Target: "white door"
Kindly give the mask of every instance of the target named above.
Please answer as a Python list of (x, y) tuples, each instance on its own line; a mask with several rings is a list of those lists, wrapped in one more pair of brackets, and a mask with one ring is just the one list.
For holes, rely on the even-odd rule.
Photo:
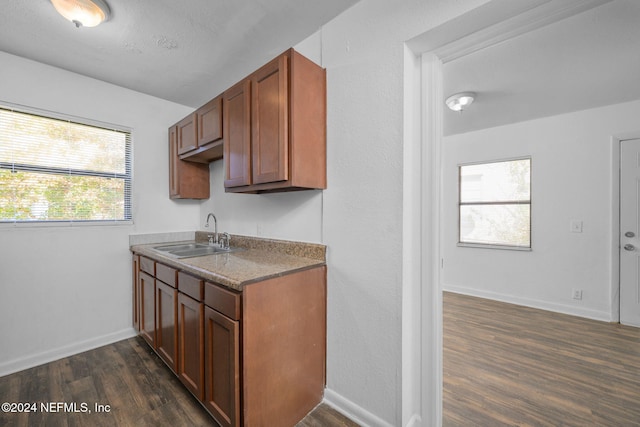
[(640, 195), (640, 139), (621, 141), (620, 205), (620, 322), (627, 325), (640, 327)]

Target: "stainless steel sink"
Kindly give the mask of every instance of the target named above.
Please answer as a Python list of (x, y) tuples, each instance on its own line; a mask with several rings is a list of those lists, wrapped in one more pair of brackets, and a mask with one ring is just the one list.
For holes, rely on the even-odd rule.
[(207, 244), (195, 243), (184, 243), (180, 244), (175, 244), (156, 246), (153, 249), (165, 255), (175, 258), (185, 258), (234, 252), (243, 250), (243, 248), (231, 247), (227, 249), (216, 246), (211, 246)]

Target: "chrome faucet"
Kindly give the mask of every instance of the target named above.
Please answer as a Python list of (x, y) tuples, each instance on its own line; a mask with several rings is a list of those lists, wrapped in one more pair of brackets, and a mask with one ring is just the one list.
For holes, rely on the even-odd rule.
[(209, 213), (206, 220), (205, 227), (208, 228), (209, 226), (209, 220), (212, 216), (213, 217), (214, 223), (214, 234), (208, 234), (208, 238), (209, 244), (210, 246), (217, 245), (219, 240), (218, 234), (217, 221), (216, 217), (213, 213)]

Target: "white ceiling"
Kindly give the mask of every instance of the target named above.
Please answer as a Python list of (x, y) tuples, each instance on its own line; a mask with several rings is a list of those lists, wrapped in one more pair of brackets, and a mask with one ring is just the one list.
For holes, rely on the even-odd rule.
[(446, 109), (444, 119), (444, 134), (449, 135), (574, 111), (640, 99), (640, 0), (614, 0), (581, 13), (470, 54), (446, 63), (443, 68), (444, 96), (463, 91), (477, 91), (477, 100), (462, 113), (456, 113)]
[(77, 28), (58, 14), (48, 0), (5, 0), (0, 3), (0, 50), (192, 107), (198, 107), (267, 61), (316, 32), (323, 25), (357, 2), (357, 0), (191, 0), (186, 1), (164, 0), (106, 0), (112, 12), (110, 20), (95, 28)]
[[(189, 106), (198, 107), (279, 53), (305, 39), (359, 0), (188, 0), (108, 0), (112, 13), (110, 20), (95, 28), (77, 28), (58, 14), (48, 0), (8, 0), (0, 3), (0, 50)], [(599, 106), (640, 99), (640, 0), (493, 0), (486, 9), (497, 19), (511, 9), (551, 4), (604, 4), (448, 62), (444, 66), (444, 96), (461, 91), (476, 91), (478, 95), (475, 103), (461, 114), (445, 110), (444, 133), (448, 135)], [(468, 20), (471, 27), (480, 20), (473, 14)], [(437, 39), (438, 32), (429, 32), (427, 38)]]

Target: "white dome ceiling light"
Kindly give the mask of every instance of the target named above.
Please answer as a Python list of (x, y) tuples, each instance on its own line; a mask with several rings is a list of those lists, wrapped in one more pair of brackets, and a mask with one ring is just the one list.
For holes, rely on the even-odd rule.
[(110, 15), (110, 10), (107, 4), (102, 0), (50, 0), (57, 11), (65, 18), (73, 23), (77, 28), (82, 27), (94, 27), (107, 20)]
[(452, 110), (458, 112), (462, 112), (464, 108), (471, 104), (474, 100), (477, 94), (473, 92), (460, 92), (462, 93), (457, 93), (447, 98), (445, 102), (448, 107)]

